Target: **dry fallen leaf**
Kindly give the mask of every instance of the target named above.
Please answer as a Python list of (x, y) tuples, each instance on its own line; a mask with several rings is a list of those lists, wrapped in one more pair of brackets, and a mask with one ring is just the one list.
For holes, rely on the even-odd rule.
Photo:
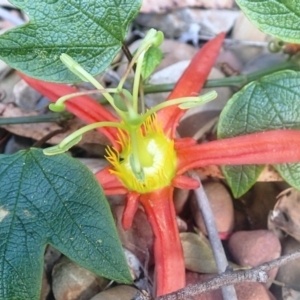
[(223, 8), (232, 8), (233, 4), (233, 0), (144, 0), (142, 5), (141, 12), (144, 13), (153, 13), (151, 12), (160, 13), (165, 13), (171, 10), (186, 7), (193, 7), (216, 8), (218, 9)]
[(272, 227), (278, 228), (282, 230), (293, 237), (298, 241), (300, 241), (300, 191), (293, 188), (288, 188), (279, 194), (277, 197), (278, 202), (276, 204), (273, 211), (270, 214), (269, 218), (270, 218), (269, 222), (274, 226)]
[(217, 269), (215, 261), (211, 247), (209, 242), (207, 238), (201, 233), (197, 234), (189, 232), (185, 233), (181, 233), (180, 236), (182, 244), (186, 269), (196, 272), (205, 273), (217, 273)]

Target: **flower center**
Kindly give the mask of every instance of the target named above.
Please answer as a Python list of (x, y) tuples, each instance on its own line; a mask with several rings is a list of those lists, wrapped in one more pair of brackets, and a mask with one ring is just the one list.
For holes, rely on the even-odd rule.
[[(158, 124), (155, 116), (147, 118), (142, 127), (137, 129), (136, 136), (137, 144), (136, 142), (137, 151), (133, 151), (130, 138), (120, 131), (119, 140), (122, 149), (120, 153), (111, 148), (107, 148), (107, 160), (112, 164), (113, 168), (111, 172), (117, 176), (129, 190), (137, 192), (141, 194), (156, 190), (169, 185), (174, 177), (176, 172), (177, 159), (175, 150), (174, 149), (174, 141), (167, 138)], [(142, 169), (143, 176), (139, 177), (134, 170), (133, 165), (133, 160), (137, 158), (133, 155), (136, 155)]]

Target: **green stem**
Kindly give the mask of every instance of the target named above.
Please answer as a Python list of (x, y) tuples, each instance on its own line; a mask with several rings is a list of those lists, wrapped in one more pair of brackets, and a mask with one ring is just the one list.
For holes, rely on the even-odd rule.
[[(281, 70), (290, 69), (298, 71), (300, 70), (300, 66), (293, 60), (287, 61), (274, 66), (245, 75), (241, 75), (223, 78), (207, 80), (204, 86), (206, 88), (210, 88), (225, 87), (229, 86), (239, 88), (241, 88), (248, 83), (254, 80), (256, 80), (262, 77)], [(174, 89), (175, 83), (171, 83), (169, 84), (147, 85), (144, 86), (144, 92), (145, 94), (165, 92), (169, 92)]]
[(145, 104), (144, 90), (143, 86), (143, 82), (141, 80), (139, 87), (140, 104), (140, 110), (141, 114), (144, 114), (146, 109)]
[(52, 114), (43, 115), (20, 117), (14, 117), (0, 118), (0, 125), (2, 126), (6, 125), (23, 124), (39, 123), (54, 122), (59, 122), (64, 121), (70, 118), (72, 115), (68, 113), (60, 114), (54, 113)]

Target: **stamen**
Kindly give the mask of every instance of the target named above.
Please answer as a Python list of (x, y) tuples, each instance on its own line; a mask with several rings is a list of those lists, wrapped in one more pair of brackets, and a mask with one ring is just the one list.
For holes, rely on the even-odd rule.
[(82, 139), (82, 135), (87, 132), (94, 129), (102, 127), (114, 127), (119, 128), (124, 130), (128, 130), (126, 126), (122, 124), (113, 122), (96, 122), (98, 123), (93, 123), (85, 126), (74, 132), (61, 141), (59, 144), (45, 149), (43, 151), (45, 155), (51, 155), (60, 154), (65, 152), (78, 143)]

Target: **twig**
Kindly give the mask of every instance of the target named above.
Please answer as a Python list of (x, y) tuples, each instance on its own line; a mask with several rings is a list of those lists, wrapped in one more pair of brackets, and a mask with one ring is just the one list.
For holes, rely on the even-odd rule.
[[(208, 88), (227, 87), (232, 87), (241, 88), (248, 83), (252, 81), (275, 72), (288, 69), (295, 70), (299, 71), (300, 67), (296, 61), (292, 60), (289, 60), (282, 63), (277, 64), (268, 68), (263, 69), (252, 73), (216, 79), (207, 80), (204, 87)], [(171, 91), (174, 87), (176, 83), (165, 83), (167, 84), (145, 85), (144, 88), (144, 94), (154, 93), (167, 92)]]
[(0, 115), (0, 126), (10, 125), (19, 124), (41, 123), (52, 122), (60, 122), (65, 121), (71, 118), (72, 116), (71, 114), (67, 113), (50, 113), (52, 114), (26, 116), (16, 117), (1, 117)]
[(9, 21), (15, 25), (22, 25), (26, 22), (25, 21), (18, 17), (14, 15), (7, 10), (2, 7), (0, 7), (0, 17), (4, 19), (4, 20), (8, 20)]
[(209, 291), (215, 290), (227, 285), (231, 285), (240, 283), (245, 282), (258, 282), (263, 283), (267, 282), (269, 277), (267, 273), (270, 270), (281, 266), (293, 260), (300, 258), (300, 250), (297, 251), (278, 258), (269, 262), (264, 263), (254, 268), (246, 270), (235, 271), (227, 270), (223, 273), (219, 275), (214, 278), (202, 283), (191, 285), (187, 287), (166, 295), (155, 298), (154, 300), (181, 300), (188, 299), (188, 297), (196, 296)]
[[(216, 225), (209, 201), (202, 185), (198, 176), (195, 172), (191, 172), (192, 177), (197, 180), (200, 184), (199, 188), (195, 190), (195, 193), (198, 205), (202, 213), (203, 217), (214, 256), (218, 270), (219, 275), (224, 272), (228, 266), (228, 262), (217, 230)], [(236, 292), (235, 291), (234, 286), (223, 286), (222, 289), (223, 300), (237, 300)]]
[(67, 130), (67, 128), (61, 128), (63, 129), (58, 129), (48, 133), (47, 135), (43, 137), (39, 140), (35, 142), (32, 146), (33, 147), (39, 148), (44, 144), (50, 139), (56, 135), (63, 133), (65, 133)]
[(129, 63), (130, 61), (131, 63), (131, 61), (133, 57), (128, 47), (124, 42), (122, 45), (122, 49)]
[[(242, 45), (257, 47), (267, 48), (268, 46), (268, 42), (253, 41), (247, 40), (226, 39), (225, 39), (224, 42), (225, 45), (233, 46)], [(203, 40), (207, 41), (212, 39), (214, 37), (210, 35), (198, 35), (199, 40)]]

